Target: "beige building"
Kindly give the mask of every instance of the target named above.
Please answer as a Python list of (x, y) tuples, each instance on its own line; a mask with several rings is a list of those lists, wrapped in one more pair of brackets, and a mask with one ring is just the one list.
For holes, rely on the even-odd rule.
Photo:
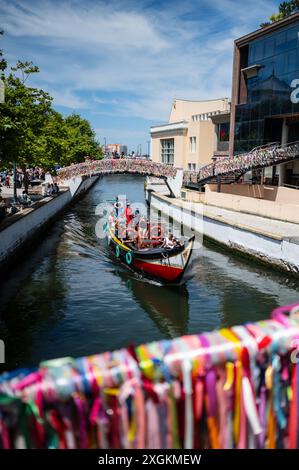
[(185, 170), (197, 171), (203, 166), (210, 163), (216, 149), (217, 143), (217, 137), (215, 131), (215, 125), (212, 121), (213, 116), (229, 113), (230, 107), (230, 100), (226, 98), (203, 101), (174, 100), (171, 110), (169, 123), (151, 127), (151, 156), (153, 161), (170, 164)]

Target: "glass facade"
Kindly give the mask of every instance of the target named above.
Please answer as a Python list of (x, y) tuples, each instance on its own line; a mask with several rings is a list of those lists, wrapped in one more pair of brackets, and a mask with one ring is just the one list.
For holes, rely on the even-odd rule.
[[(258, 146), (272, 142), (281, 141), (283, 115), (299, 115), (299, 103), (292, 102), (291, 96), (295, 89), (291, 85), (292, 81), (299, 78), (299, 21), (265, 36), (250, 43), (246, 52), (248, 56), (248, 67), (252, 67), (253, 73), (247, 75), (246, 83), (247, 87), (247, 97), (245, 104), (236, 105), (234, 152), (235, 154), (244, 152)], [(299, 140), (299, 134), (296, 139)]]

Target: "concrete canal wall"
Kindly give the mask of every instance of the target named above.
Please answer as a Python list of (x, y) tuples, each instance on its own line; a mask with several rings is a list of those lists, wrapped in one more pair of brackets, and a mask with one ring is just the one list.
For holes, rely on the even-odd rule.
[(182, 188), (181, 193), (182, 199), (192, 202), (199, 202), (211, 206), (219, 207), (237, 212), (255, 215), (266, 218), (299, 224), (299, 191), (283, 187), (277, 187), (261, 185), (229, 184), (221, 186), (221, 193), (217, 192), (217, 185), (207, 183), (205, 193)]
[(9, 263), (13, 261), (18, 255), (22, 255), (27, 246), (32, 243), (37, 236), (51, 223), (52, 223), (59, 214), (78, 198), (84, 194), (95, 182), (100, 177), (96, 176), (89, 177), (77, 177), (65, 182), (63, 187), (58, 195), (43, 198), (21, 212), (5, 219), (0, 226), (0, 272), (5, 270)]
[[(299, 192), (292, 189), (281, 187), (273, 187), (249, 185), (236, 185), (222, 185), (221, 191), (227, 191), (227, 193), (222, 192), (220, 193), (217, 192), (217, 185), (206, 185), (205, 202), (206, 204), (233, 210), (234, 211), (247, 213), (284, 221), (299, 224)], [(243, 188), (244, 193), (240, 192)]]
[(197, 232), (201, 232), (203, 236), (233, 250), (299, 276), (299, 224), (294, 224), (238, 212), (200, 203), (185, 202), (180, 199), (172, 199), (156, 193), (151, 193), (151, 206), (165, 214), (171, 213), (171, 217), (176, 221), (181, 223), (183, 215), (186, 220), (190, 220), (190, 212), (192, 216), (192, 228)]

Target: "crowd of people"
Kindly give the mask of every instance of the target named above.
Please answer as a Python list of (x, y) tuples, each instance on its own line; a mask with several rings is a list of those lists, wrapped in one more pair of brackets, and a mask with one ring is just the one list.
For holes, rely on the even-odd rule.
[[(43, 185), (42, 188), (41, 194), (35, 194), (34, 198), (35, 200), (43, 196), (52, 196), (59, 193), (59, 187), (57, 183), (48, 183), (47, 185), (43, 184), (45, 179), (45, 171), (37, 166), (26, 170), (26, 175), (19, 167), (16, 171), (17, 191), (17, 197), (13, 198), (14, 178), (14, 172), (10, 170), (4, 169), (0, 172), (0, 222), (5, 218), (18, 212), (23, 209), (31, 206), (34, 201), (28, 193), (28, 186), (31, 187)], [(27, 177), (27, 184), (24, 182)]]
[(296, 157), (299, 155), (299, 142), (282, 146), (280, 145), (266, 146), (254, 149), (251, 152), (230, 158), (222, 158), (213, 163), (206, 166), (201, 169), (198, 176), (200, 180), (219, 175), (235, 173), (241, 174), (256, 168), (260, 168), (268, 166), (271, 166)]
[(51, 196), (59, 193), (59, 187), (57, 183), (58, 182), (53, 182), (55, 183), (48, 183), (48, 184), (45, 191), (45, 196)]
[(180, 244), (180, 240), (177, 240), (171, 232), (167, 234), (161, 225), (156, 223), (152, 224), (140, 211), (138, 208), (133, 212), (131, 205), (128, 201), (124, 208), (115, 208), (113, 212), (109, 215), (108, 221), (109, 225), (123, 242), (129, 245), (131, 244), (140, 249), (146, 248), (161, 247), (167, 249), (171, 249)]
[(141, 159), (129, 159), (125, 158), (123, 159), (113, 159), (91, 160), (86, 159), (86, 161), (78, 164), (74, 164), (68, 167), (58, 170), (58, 176), (60, 180), (66, 180), (77, 176), (98, 174), (121, 173), (133, 173), (145, 175), (153, 175), (159, 177), (176, 177), (176, 169), (172, 166)]
[(2, 190), (0, 187), (0, 222), (8, 216), (11, 215), (12, 215), (19, 211), (18, 210), (17, 206), (15, 204), (7, 203), (7, 201), (3, 198), (2, 194)]
[[(17, 188), (25, 187), (25, 180), (27, 176), (27, 181), (30, 186), (34, 186), (35, 182), (45, 181), (45, 174), (44, 170), (38, 167), (27, 168), (25, 172), (19, 168), (17, 168), (16, 173)], [(14, 186), (14, 172), (11, 170), (3, 169), (0, 174), (0, 183), (5, 187), (9, 188)]]
[(107, 158), (118, 159), (122, 158), (122, 159), (126, 157), (124, 152), (120, 152), (122, 153), (120, 154), (116, 151), (114, 151), (110, 154), (106, 154), (105, 157)]

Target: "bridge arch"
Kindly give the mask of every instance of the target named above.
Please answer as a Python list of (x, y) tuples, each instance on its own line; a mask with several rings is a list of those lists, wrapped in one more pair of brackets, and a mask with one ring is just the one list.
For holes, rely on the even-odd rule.
[(168, 178), (175, 178), (177, 174), (177, 169), (169, 165), (154, 162), (144, 159), (130, 159), (127, 158), (123, 159), (113, 159), (91, 160), (87, 160), (81, 163), (71, 165), (58, 170), (58, 180), (68, 180), (71, 178), (79, 176), (87, 176), (111, 174), (137, 174), (147, 176), (152, 176), (165, 179)]

